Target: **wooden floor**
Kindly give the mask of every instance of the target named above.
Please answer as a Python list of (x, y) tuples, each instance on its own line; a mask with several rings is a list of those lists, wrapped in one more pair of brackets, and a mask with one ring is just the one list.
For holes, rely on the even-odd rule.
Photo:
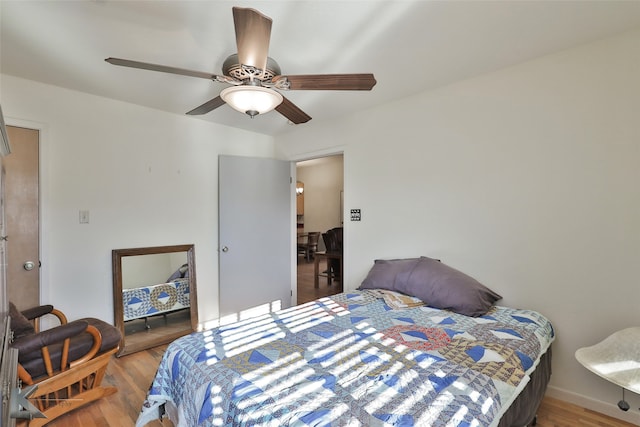
[[(327, 279), (323, 277), (320, 278), (318, 288), (314, 288), (314, 262), (312, 261), (308, 263), (301, 257), (299, 257), (298, 264), (297, 303), (302, 304), (323, 297), (337, 293), (342, 289), (339, 282), (332, 281), (331, 287), (327, 285)], [(327, 270), (326, 259), (319, 262), (319, 271), (321, 272)]]
[(130, 353), (126, 349), (131, 349), (135, 351), (165, 342), (167, 337), (177, 337), (189, 334), (191, 330), (190, 309), (184, 309), (162, 315), (153, 316), (146, 319), (137, 319), (125, 322), (125, 348), (124, 354)]
[[(51, 427), (129, 427), (134, 426), (147, 392), (166, 346), (161, 346), (153, 349), (139, 352), (112, 360), (103, 383), (118, 387), (119, 392), (64, 416), (47, 425)], [(537, 427), (631, 427), (632, 425), (556, 399), (545, 398), (539, 410)], [(336, 283), (330, 288), (322, 281), (318, 290), (313, 288), (313, 264), (300, 263), (298, 286), (299, 303), (304, 302), (333, 293), (337, 288)], [(168, 421), (163, 422), (158, 421), (147, 424), (148, 427), (168, 427), (173, 425)]]

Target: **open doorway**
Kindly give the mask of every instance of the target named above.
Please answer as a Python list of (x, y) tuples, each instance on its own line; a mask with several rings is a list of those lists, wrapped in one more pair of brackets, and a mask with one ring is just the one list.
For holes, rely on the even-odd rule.
[[(339, 154), (308, 160), (300, 161), (296, 163), (297, 188), (296, 193), (297, 208), (296, 227), (298, 234), (297, 283), (297, 303), (301, 304), (321, 297), (334, 294), (342, 291), (342, 285), (340, 275), (342, 267), (336, 258), (328, 259), (322, 256), (317, 258), (315, 252), (325, 253), (327, 249), (326, 239), (331, 236), (324, 236), (328, 231), (333, 230), (329, 235), (338, 231), (342, 236), (343, 216), (344, 172), (343, 154)], [(315, 271), (316, 257), (317, 259), (320, 276), (316, 277)], [(317, 246), (313, 246), (313, 236), (316, 232)], [(340, 249), (343, 244), (340, 236)], [(316, 279), (319, 284), (315, 287)]]

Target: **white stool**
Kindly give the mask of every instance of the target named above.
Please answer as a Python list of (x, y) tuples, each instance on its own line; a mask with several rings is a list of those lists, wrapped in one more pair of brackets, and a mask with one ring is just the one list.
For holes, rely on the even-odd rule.
[(627, 411), (629, 406), (624, 399), (624, 389), (640, 394), (640, 327), (631, 327), (614, 333), (595, 345), (578, 349), (575, 354), (576, 359), (585, 367), (597, 375), (623, 388), (623, 398), (618, 404), (621, 410)]

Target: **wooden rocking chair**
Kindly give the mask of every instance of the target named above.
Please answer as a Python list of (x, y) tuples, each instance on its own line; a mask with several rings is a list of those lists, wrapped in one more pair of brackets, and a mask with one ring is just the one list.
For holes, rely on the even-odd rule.
[[(12, 347), (18, 349), (18, 376), (24, 387), (37, 383), (37, 390), (28, 397), (36, 408), (42, 412), (46, 418), (34, 418), (27, 423), (29, 427), (42, 426), (66, 413), (117, 391), (116, 387), (102, 387), (101, 383), (110, 359), (118, 349), (121, 338), (120, 330), (96, 318), (86, 318), (67, 323), (66, 315), (49, 305), (37, 307), (20, 312), (10, 303), (11, 324), (14, 335)], [(39, 332), (39, 319), (45, 315), (54, 315), (59, 321), (61, 325)]]

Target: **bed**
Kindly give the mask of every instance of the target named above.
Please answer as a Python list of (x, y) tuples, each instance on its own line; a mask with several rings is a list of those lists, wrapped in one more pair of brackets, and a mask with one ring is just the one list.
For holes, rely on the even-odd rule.
[[(366, 286), (366, 280), (360, 288), (276, 312), (182, 337), (169, 345), (160, 364), (137, 422), (140, 427), (166, 413), (176, 426), (242, 426), (257, 425), (280, 426), (505, 426), (526, 425), (532, 422), (549, 380), (552, 342), (555, 336), (551, 323), (541, 313), (490, 304), (482, 314), (461, 314), (465, 309), (435, 307), (414, 296), (377, 286)], [(448, 290), (456, 289), (448, 280)]]
[(124, 321), (128, 321), (141, 318), (145, 318), (160, 314), (165, 314), (173, 311), (185, 309), (190, 307), (189, 284), (189, 277), (173, 279), (165, 283), (126, 289), (122, 290), (122, 297), (124, 308)]

